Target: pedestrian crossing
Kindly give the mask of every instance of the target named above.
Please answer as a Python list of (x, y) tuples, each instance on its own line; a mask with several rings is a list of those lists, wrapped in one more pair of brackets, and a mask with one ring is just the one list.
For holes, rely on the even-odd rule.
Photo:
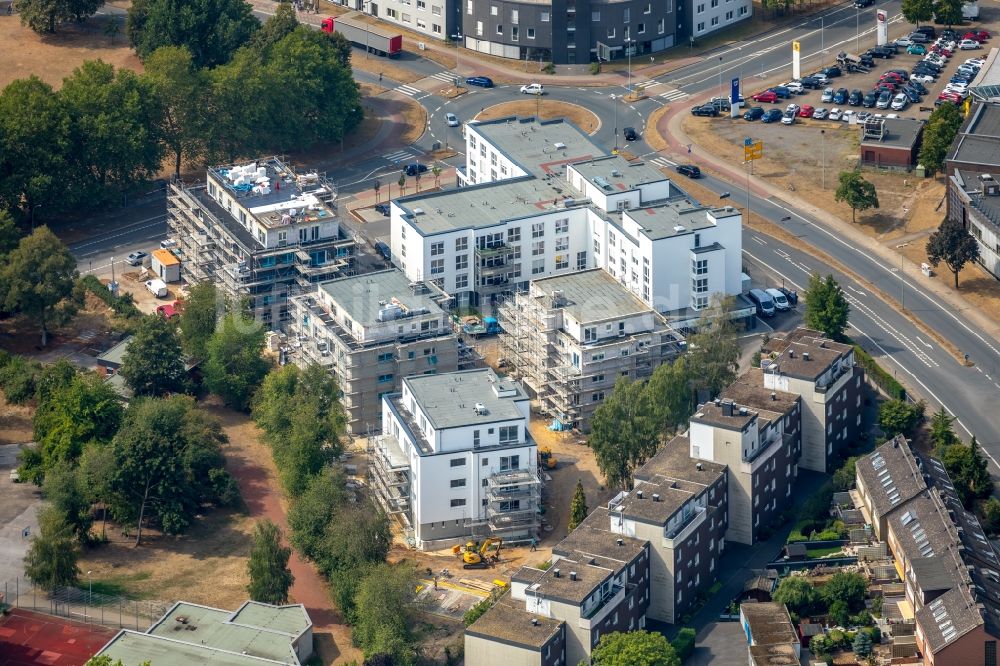
[(642, 91), (647, 91), (651, 88), (659, 86), (664, 85), (663, 83), (658, 81), (652, 80), (637, 82), (633, 87), (637, 90)]
[(689, 94), (681, 90), (677, 89), (673, 89), (666, 92), (659, 94), (659, 97), (667, 100), (668, 101), (677, 101), (681, 100), (690, 96)]
[(398, 163), (409, 160), (420, 155), (420, 152), (409, 149), (404, 149), (395, 152), (382, 155), (382, 158), (393, 163)]
[(397, 86), (395, 90), (401, 93), (411, 97), (422, 93), (423, 91), (411, 86), (403, 84), (405, 85)]
[(648, 160), (653, 164), (660, 168), (669, 168), (676, 165), (674, 163), (662, 157), (655, 157)]
[(454, 85), (456, 76), (452, 73), (446, 71), (442, 71), (431, 75), (429, 78), (433, 78), (446, 83)]

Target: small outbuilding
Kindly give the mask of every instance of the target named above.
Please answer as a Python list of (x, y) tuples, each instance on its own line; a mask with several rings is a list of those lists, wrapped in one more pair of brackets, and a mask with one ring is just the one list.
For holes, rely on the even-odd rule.
[(181, 263), (177, 256), (169, 250), (165, 249), (157, 249), (152, 252), (151, 267), (151, 271), (161, 280), (167, 283), (171, 283), (180, 281), (180, 275)]
[(867, 166), (909, 170), (917, 165), (917, 157), (921, 142), (925, 121), (908, 118), (889, 118), (869, 117), (861, 124), (862, 132), (860, 148), (862, 165)]

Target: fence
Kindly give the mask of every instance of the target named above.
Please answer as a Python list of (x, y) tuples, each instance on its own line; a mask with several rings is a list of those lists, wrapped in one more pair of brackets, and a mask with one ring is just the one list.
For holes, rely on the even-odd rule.
[(109, 595), (72, 587), (61, 587), (51, 592), (42, 590), (23, 577), (3, 582), (1, 593), (3, 602), (10, 606), (93, 624), (144, 631), (155, 621), (161, 618), (173, 603), (154, 600), (134, 600), (121, 596)]

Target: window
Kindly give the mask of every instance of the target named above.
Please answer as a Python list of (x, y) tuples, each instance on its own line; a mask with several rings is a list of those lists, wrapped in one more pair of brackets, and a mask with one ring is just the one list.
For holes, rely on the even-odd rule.
[(719, 18), (717, 17), (713, 17), (711, 20), (711, 25), (713, 26), (717, 26), (719, 23)]
[(568, 250), (569, 242), (568, 237), (561, 237), (556, 239), (555, 246), (555, 251), (564, 251)]
[(442, 274), (444, 271), (444, 260), (442, 259), (431, 260), (431, 271), (430, 271), (432, 275)]
[(530, 27), (526, 29), (528, 39), (535, 39), (535, 28), (531, 27)]
[(397, 18), (397, 14), (396, 10), (391, 8), (387, 8), (386, 13), (387, 11), (387, 15), (391, 18)]
[(591, 379), (593, 383), (599, 383), (604, 381), (605, 379), (605, 375), (603, 374), (599, 374), (592, 376), (592, 378)]
[(614, 27), (609, 27), (607, 30), (607, 38), (612, 39), (616, 38), (616, 31)]
[(558, 255), (555, 257), (556, 265), (556, 270), (560, 270), (568, 268), (569, 264), (569, 255)]
[(450, 499), (450, 506), (453, 508), (462, 507), (466, 505), (466, 499)]
[(535, 275), (544, 273), (545, 269), (544, 266), (545, 262), (543, 258), (538, 260), (533, 260), (532, 265), (532, 274)]
[(587, 265), (587, 255), (586, 251), (582, 251), (577, 253), (577, 270), (582, 270), (586, 269)]
[(417, 0), (417, 8), (420, 9), (426, 9), (426, 4), (425, 0)]
[(651, 7), (652, 7), (650, 3), (647, 3), (647, 4), (643, 12), (643, 13), (647, 15), (651, 13)]
[(441, 16), (442, 14), (442, 10), (441, 6), (436, 5), (432, 5), (432, 15), (437, 16)]
[(532, 243), (532, 255), (535, 256), (543, 255), (545, 251), (545, 241), (536, 241)]
[(637, 29), (638, 34), (644, 34), (645, 32), (645, 23), (639, 23)]
[(476, 30), (477, 36), (483, 36), (483, 25), (482, 21), (477, 21), (476, 26)]
[(590, 342), (597, 340), (597, 327), (588, 327), (584, 329), (584, 342)]
[(474, 13), (474, 9), (473, 0), (467, 0), (467, 14), (471, 15)]
[(541, 22), (549, 22), (550, 18), (550, 16), (549, 12), (541, 12), (539, 16), (540, 23)]
[(403, 22), (407, 23), (411, 23), (411, 19), (410, 14), (404, 12), (401, 16)]
[(734, 15), (734, 11), (727, 11), (725, 17), (727, 21), (732, 20)]
[(463, 254), (456, 256), (456, 270), (462, 270), (468, 268), (468, 254)]
[(394, 374), (384, 374), (378, 376), (378, 383), (388, 383), (392, 382), (394, 378)]
[(702, 3), (697, 6), (696, 13), (704, 13), (705, 9), (705, 5)]
[(555, 220), (555, 234), (561, 234), (568, 233), (568, 218)]
[(592, 22), (600, 22), (601, 18), (600, 17), (600, 12), (598, 11), (592, 11), (592, 16), (591, 18)]
[(473, 447), (479, 447), (481, 443), (480, 434), (480, 430), (477, 429), (473, 431)]
[(708, 306), (708, 296), (698, 296), (694, 298), (692, 303), (692, 307), (697, 310), (703, 309)]
[(532, 223), (532, 238), (540, 238), (544, 236), (544, 223)]
[(518, 441), (518, 426), (501, 426), (499, 429), (499, 440), (501, 444), (514, 442)]
[(500, 459), (500, 471), (510, 471), (520, 469), (519, 460), (519, 455), (513, 455), (511, 456), (502, 456)]
[(512, 26), (511, 29), (511, 40), (514, 41), (518, 41), (519, 39), (519, 27), (517, 26)]
[(740, 6), (738, 12), (740, 16), (745, 16), (748, 12), (748, 10), (747, 6)]
[(707, 281), (708, 282), (707, 278), (693, 278), (692, 281), (692, 292), (696, 294), (702, 294), (708, 291)]
[(431, 256), (436, 256), (444, 253), (444, 242), (436, 242), (431, 244), (430, 251)]
[[(697, 28), (695, 29), (699, 32), (703, 32), (705, 30), (705, 26), (704, 22), (701, 22), (697, 24)], [(481, 29), (479, 33), (481, 36)]]
[(498, 24), (496, 27), (496, 34), (499, 35), (503, 35), (504, 33), (502, 24)]
[(452, 479), (450, 482), (450, 487), (455, 488), (466, 487), (466, 478), (460, 478), (458, 479)]
[(456, 275), (455, 282), (456, 289), (468, 289), (468, 275), (466, 274)]
[(491, 12), (490, 12), (492, 16), (497, 16), (498, 14), (498, 7), (495, 5), (491, 5)]
[(466, 465), (466, 458), (454, 458), (450, 460), (450, 467), (461, 467)]
[(665, 31), (665, 20), (660, 18), (657, 22), (657, 33), (662, 35)]
[(692, 273), (696, 275), (703, 275), (707, 274), (708, 270), (707, 264), (708, 264), (707, 258), (702, 260), (692, 260)]
[(515, 227), (507, 229), (507, 243), (513, 243), (521, 241), (521, 231), (520, 227)]
[(602, 390), (601, 392), (595, 392), (592, 396), (592, 402), (601, 402), (605, 399), (605, 394)]
[(382, 353), (378, 355), (378, 362), (381, 363), (390, 362), (394, 359), (394, 355), (391, 351), (386, 353)]

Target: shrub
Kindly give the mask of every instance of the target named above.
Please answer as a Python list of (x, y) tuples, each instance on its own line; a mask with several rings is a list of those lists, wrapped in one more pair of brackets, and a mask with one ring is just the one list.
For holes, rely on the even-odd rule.
[(541, 70), (546, 74), (555, 75), (556, 71), (555, 65), (553, 63), (549, 63)]
[(594, 62), (590, 64), (590, 72), (592, 75), (596, 75), (600, 74), (601, 70), (601, 62)]
[(127, 319), (140, 316), (142, 314), (135, 305), (134, 300), (131, 294), (126, 293), (120, 296), (114, 295), (99, 279), (92, 275), (88, 275), (81, 278), (80, 283), (82, 287), (94, 295), (106, 304), (119, 316)]
[(40, 370), (40, 366), (37, 362), (29, 361), (19, 356), (11, 356), (8, 363), (0, 369), (0, 386), (4, 391), (8, 402), (17, 405), (25, 404), (35, 396), (36, 378)]
[(693, 653), (695, 646), (695, 641), (696, 633), (693, 628), (685, 627), (678, 632), (678, 635), (670, 642), (682, 663)]
[(486, 598), (476, 604), (467, 611), (463, 617), (463, 624), (467, 627), (471, 625), (490, 609), (494, 603), (494, 599), (490, 598)]
[(897, 400), (904, 400), (906, 396), (906, 392), (903, 386), (897, 381), (887, 372), (879, 366), (875, 359), (866, 352), (858, 345), (854, 344), (855, 357), (856, 361), (865, 371), (868, 377), (891, 398)]

